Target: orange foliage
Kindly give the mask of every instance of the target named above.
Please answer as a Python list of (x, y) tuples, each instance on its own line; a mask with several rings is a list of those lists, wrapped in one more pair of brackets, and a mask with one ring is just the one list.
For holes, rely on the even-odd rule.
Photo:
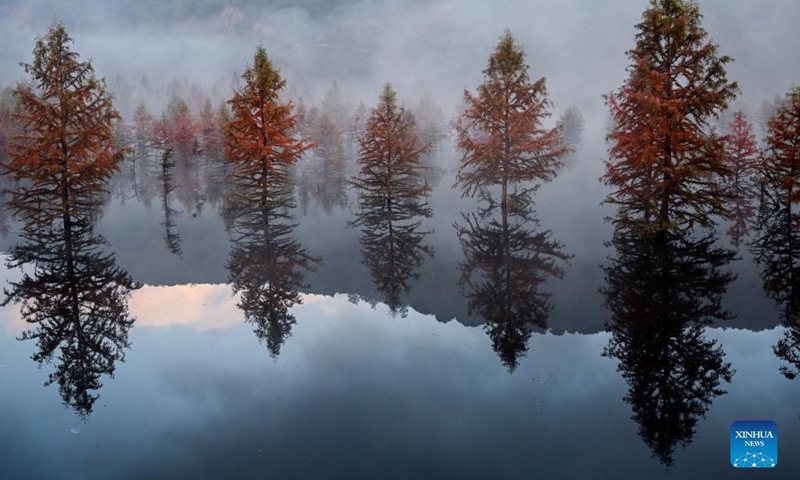
[[(512, 35), (507, 32), (497, 45), (484, 72), (486, 79), (478, 88), (477, 96), (465, 91), (466, 108), (456, 126), (459, 138), (458, 143), (463, 152), (457, 182), (465, 195), (474, 195), (478, 190), (493, 185), (501, 185), (506, 193), (510, 184), (552, 180), (563, 165), (560, 159), (568, 150), (561, 145), (558, 128), (548, 129), (541, 124), (549, 114), (551, 103), (547, 96), (544, 77), (531, 84), (523, 50), (516, 44)], [(504, 193), (502, 201), (507, 201)]]
[[(18, 195), (15, 209), (18, 213), (33, 202), (59, 210), (65, 223), (72, 216), (81, 219), (88, 217), (97, 205), (97, 197), (105, 191), (107, 181), (122, 159), (122, 152), (114, 142), (114, 126), (120, 118), (112, 103), (112, 98), (106, 91), (104, 81), (96, 79), (90, 62), (78, 62), (78, 54), (68, 49), (72, 40), (60, 23), (53, 23), (46, 35), (38, 40), (34, 49), (34, 63), (24, 65), (26, 72), (31, 75), (32, 86), (22, 85), (15, 90), (21, 109), (19, 119), (24, 133), (14, 138), (10, 149), (10, 160), (4, 167), (12, 179), (21, 183), (27, 187)], [(51, 216), (42, 220), (51, 221)]]
[(717, 55), (717, 46), (707, 41), (707, 34), (700, 24), (701, 15), (697, 4), (686, 0), (651, 0), (651, 6), (644, 13), (642, 22), (637, 25), (636, 47), (627, 53), (631, 60), (630, 75), (621, 89), (605, 96), (615, 126), (607, 138), (612, 144), (603, 181), (613, 189), (606, 202), (619, 205), (621, 221), (641, 221), (656, 229), (684, 229), (696, 225), (713, 226), (712, 215), (726, 216), (726, 195), (722, 179), (731, 174), (726, 165), (723, 138), (715, 133), (710, 123), (733, 99), (738, 89), (736, 83), (727, 82), (724, 66), (732, 59)]
[(231, 119), (226, 125), (225, 143), (227, 158), (234, 168), (231, 177), (234, 194), (238, 199), (251, 202), (255, 199), (263, 204), (273, 199), (274, 195), (290, 184), (290, 170), (293, 165), (312, 144), (304, 138), (294, 138), (292, 134), (300, 116), (293, 114), (291, 102), (281, 103), (278, 93), (285, 87), (285, 81), (269, 59), (263, 47), (259, 47), (254, 55), (253, 63), (242, 76), (246, 85), (236, 91), (229, 103), (231, 107)]

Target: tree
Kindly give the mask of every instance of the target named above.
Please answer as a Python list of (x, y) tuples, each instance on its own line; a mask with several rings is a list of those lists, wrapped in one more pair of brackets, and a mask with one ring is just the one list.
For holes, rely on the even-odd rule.
[(133, 122), (134, 150), (134, 158), (139, 160), (146, 161), (147, 156), (154, 123), (154, 117), (148, 111), (145, 104), (141, 103), (134, 112)]
[(491, 185), (502, 185), (504, 202), (510, 185), (526, 182), (540, 182), (552, 180), (561, 168), (560, 158), (567, 152), (566, 148), (561, 147), (558, 128), (548, 129), (543, 126), (543, 122), (550, 114), (551, 103), (547, 95), (544, 77), (531, 84), (524, 52), (509, 31), (505, 33), (497, 45), (484, 72), (485, 80), (478, 88), (477, 95), (464, 91), (466, 108), (456, 125), (459, 147), (463, 152), (457, 179), (464, 195), (472, 196), (479, 190)]
[(618, 205), (622, 221), (637, 217), (652, 228), (687, 229), (694, 225), (713, 226), (712, 215), (727, 216), (727, 197), (724, 185), (730, 171), (725, 160), (724, 139), (714, 131), (711, 123), (736, 95), (738, 84), (727, 81), (725, 67), (732, 59), (726, 56), (718, 56), (718, 47), (707, 39), (707, 34), (701, 25), (701, 16), (698, 4), (689, 0), (653, 0), (637, 26), (636, 45), (627, 54), (631, 61), (628, 78), (619, 90), (605, 96), (613, 121), (613, 129), (607, 138), (611, 145), (603, 182), (614, 189), (605, 202)]
[(628, 391), (624, 399), (631, 405), (633, 418), (639, 425), (639, 434), (654, 456), (667, 467), (672, 466), (674, 453), (678, 446), (685, 447), (692, 442), (698, 422), (704, 417), (716, 397), (725, 394), (722, 383), (730, 383), (735, 372), (725, 360), (725, 353), (718, 343), (705, 337), (706, 327), (714, 321), (731, 319), (731, 314), (722, 308), (722, 298), (735, 275), (725, 269), (735, 256), (735, 251), (715, 246), (716, 239), (712, 234), (700, 239), (666, 230), (647, 231), (643, 235), (638, 225), (617, 222), (618, 227), (612, 242), (617, 256), (605, 267), (606, 285), (602, 290), (606, 306), (613, 315), (608, 326), (611, 336), (603, 355), (619, 360), (618, 369), (628, 384)]
[(769, 121), (762, 173), (761, 203), (755, 229), (757, 233), (751, 247), (755, 258), (761, 267), (761, 275), (765, 292), (778, 303), (785, 328), (784, 337), (774, 348), (775, 354), (785, 362), (780, 371), (788, 378), (795, 378), (800, 371), (800, 209), (796, 208), (800, 200), (800, 87), (794, 87), (782, 101), (778, 102), (774, 113)]
[(726, 160), (731, 173), (727, 187), (729, 191), (730, 203), (729, 207), (733, 223), (727, 231), (734, 246), (738, 247), (742, 238), (748, 234), (748, 226), (755, 214), (755, 209), (753, 202), (759, 192), (759, 187), (757, 183), (760, 155), (754, 133), (743, 112), (739, 111), (734, 114), (734, 118), (730, 125), (730, 132), (726, 138)]
[(239, 208), (249, 205), (263, 209), (276, 198), (280, 197), (291, 182), (291, 168), (312, 144), (304, 138), (297, 139), (292, 135), (299, 117), (292, 112), (292, 103), (280, 103), (279, 94), (286, 82), (268, 58), (264, 47), (258, 47), (253, 58), (253, 65), (248, 67), (242, 76), (244, 86), (236, 90), (232, 99), (228, 102), (231, 107), (231, 118), (225, 128), (226, 157), (232, 167), (230, 201), (230, 207)]
[(550, 294), (541, 288), (551, 277), (560, 278), (564, 275), (561, 262), (565, 263), (572, 257), (563, 251), (564, 244), (552, 238), (552, 231), (543, 229), (532, 208), (533, 203), (527, 192), (511, 196), (511, 201), (500, 203), (490, 197), (484, 198), (489, 205), (471, 214), (462, 214), (464, 223), (455, 225), (465, 259), (459, 265), (460, 277), (459, 284), (468, 300), (469, 312), (484, 318), (484, 328), (504, 366), (512, 373), (528, 351), (533, 328), (546, 329), (548, 316), (551, 310)]
[(190, 110), (186, 102), (181, 98), (176, 96), (172, 98), (167, 108), (169, 125), (172, 133), (172, 137), (173, 147), (182, 161), (184, 166), (188, 168), (189, 162), (189, 158), (198, 150), (197, 139), (199, 127)]
[(775, 112), (769, 121), (763, 174), (767, 183), (779, 190), (784, 204), (791, 205), (800, 201), (800, 87), (793, 87), (787, 94), (785, 99), (778, 104)]
[(315, 151), (317, 159), (315, 166), (314, 176), (316, 181), (315, 195), (321, 200), (324, 210), (330, 213), (335, 206), (345, 207), (347, 203), (347, 169), (348, 159), (345, 154), (342, 138), (342, 133), (333, 120), (327, 114), (323, 114), (318, 120), (315, 126), (313, 136), (317, 147)]
[(359, 202), (367, 202), (373, 204), (376, 199), (384, 201), (390, 211), (395, 204), (409, 199), (414, 200), (427, 195), (430, 190), (422, 175), (422, 155), (429, 147), (420, 143), (413, 116), (408, 113), (404, 107), (397, 104), (396, 93), (388, 82), (384, 87), (377, 107), (373, 109), (367, 122), (366, 131), (360, 141), (360, 148), (358, 162), (359, 174), (352, 182), (359, 191)]
[(585, 121), (582, 113), (577, 107), (571, 106), (563, 113), (558, 122), (560, 129), (562, 142), (562, 146), (568, 149), (568, 153), (564, 157), (565, 164), (569, 165), (573, 165), (577, 162), (577, 158), (578, 149), (583, 140), (583, 136), (585, 128)]
[(433, 214), (427, 199), (430, 189), (423, 177), (422, 156), (428, 147), (418, 140), (414, 118), (402, 106), (398, 106), (395, 92), (388, 82), (384, 87), (377, 107), (373, 109), (367, 123), (366, 131), (360, 141), (359, 175), (352, 181), (358, 193), (359, 210), (350, 226), (362, 228), (360, 242), (365, 264), (369, 269), (377, 290), (386, 296), (386, 301), (393, 313), (405, 314), (405, 309), (401, 304), (401, 296), (410, 289), (409, 279), (417, 277), (416, 271), (427, 254), (432, 256), (433, 250), (422, 242), (429, 232), (419, 230), (422, 221)]
[(71, 218), (79, 220), (94, 218), (110, 177), (118, 168), (123, 156), (114, 139), (115, 126), (120, 117), (113, 105), (111, 96), (106, 90), (104, 80), (97, 80), (90, 62), (79, 62), (77, 53), (70, 50), (71, 39), (62, 25), (54, 21), (46, 35), (36, 41), (33, 64), (23, 64), (25, 70), (31, 77), (31, 85), (21, 85), (15, 91), (21, 110), (19, 117), (24, 132), (12, 141), (9, 161), (2, 166), (13, 181), (26, 185), (11, 202), (15, 213), (24, 215), (31, 205), (49, 205), (47, 210), (38, 209), (37, 217), (43, 228), (59, 217), (66, 226)]

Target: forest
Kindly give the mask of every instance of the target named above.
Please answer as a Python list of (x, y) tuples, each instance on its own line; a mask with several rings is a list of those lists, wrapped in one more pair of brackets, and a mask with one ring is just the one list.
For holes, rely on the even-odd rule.
[[(278, 358), (297, 321), (293, 312), (310, 286), (307, 278), (329, 261), (305, 246), (295, 233), (313, 211), (343, 215), (340, 223), (356, 235), (359, 261), (369, 273), (372, 294), (348, 291), (354, 302), (384, 303), (394, 318), (407, 316), (410, 294), (426, 265), (439, 254), (432, 241), (434, 231), (450, 235), (460, 248), (454, 283), (469, 316), (478, 319), (502, 365), (513, 374), (528, 353), (534, 333), (547, 331), (559, 280), (578, 255), (539, 215), (540, 192), (560, 176), (596, 163), (611, 236), (584, 239), (609, 249), (600, 290), (610, 339), (603, 355), (617, 361), (641, 436), (661, 463), (671, 466), (676, 446), (690, 444), (696, 424), (735, 374), (720, 345), (704, 336), (708, 326), (734, 318), (721, 299), (736, 276), (728, 266), (746, 251), (755, 261), (764, 294), (774, 302), (786, 331), (773, 350), (785, 378), (797, 377), (800, 364), (800, 87), (786, 84), (780, 97), (750, 99), (759, 109), (741, 108), (742, 88), (728, 71), (734, 59), (708, 35), (699, 3), (688, 0), (650, 0), (630, 40), (623, 82), (605, 94), (604, 158), (586, 158), (587, 115), (576, 105), (556, 105), (550, 94), (549, 72), (538, 68), (513, 30), (500, 31), (475, 85), (452, 84), (460, 99), (452, 112), (430, 93), (402, 90), (403, 79), (387, 78), (367, 101), (347, 96), (348, 85), (332, 81), (321, 96), (304, 96), (290, 85), (268, 42), (249, 46), (249, 61), (232, 74), (221, 72), (209, 86), (175, 77), (166, 81), (97, 74), (94, 63), (80, 55), (64, 21), (56, 20), (32, 42), (32, 55), (23, 59), (24, 78), (3, 88), (0, 98), (0, 165), (2, 169), (2, 231), (16, 239), (6, 256), (6, 267), (25, 272), (4, 289), (4, 305), (18, 305), (28, 328), (18, 338), (36, 343), (35, 363), (54, 364), (47, 384), (57, 384), (63, 401), (81, 415), (91, 414), (104, 378), (111, 378), (131, 345), (128, 334), (137, 321), (127, 307), (128, 298), (144, 284), (118, 265), (113, 247), (96, 228), (109, 202), (139, 202), (159, 217), (162, 249), (181, 259), (187, 235), (178, 222), (217, 212), (230, 242), (224, 266), (239, 309), (272, 358)], [(189, 8), (197, 17), (219, 10), (221, 2), (154, 4), (150, 14), (167, 23)], [(467, 199), (469, 207), (445, 224), (434, 219), (442, 197)], [(322, 5), (320, 15), (338, 8), (337, 2), (302, 2)], [(223, 2), (244, 9), (253, 2)], [(576, 206), (574, 202), (557, 206), (559, 213)], [(658, 395), (674, 400), (667, 407)]]

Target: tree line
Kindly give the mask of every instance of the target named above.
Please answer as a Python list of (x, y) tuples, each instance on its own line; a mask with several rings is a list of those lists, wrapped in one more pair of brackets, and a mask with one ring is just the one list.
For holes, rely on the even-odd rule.
[[(21, 338), (38, 338), (43, 348), (38, 362), (89, 351), (105, 361), (99, 373), (113, 374), (113, 361), (121, 358), (132, 321), (124, 307), (124, 296), (137, 285), (114, 267), (113, 258), (79, 253), (104, 241), (91, 231), (113, 181), (125, 181), (143, 202), (157, 197), (162, 208), (165, 247), (181, 255), (172, 199), (176, 194), (197, 213), (207, 201), (219, 201), (234, 242), (228, 264), (233, 288), (242, 292), (240, 306), (274, 356), (295, 322), (288, 309), (298, 301), (304, 273), (321, 262), (293, 238), (296, 206), (307, 207), (312, 197), (326, 210), (351, 207), (350, 190), (355, 192), (353, 228), (359, 229), (363, 262), (393, 313), (404, 314), (402, 298), (423, 261), (436, 253), (426, 242), (425, 220), (432, 216), (431, 187), (444, 176), (432, 159), (447, 133), (435, 108), (406, 109), (390, 82), (384, 86), (373, 109), (362, 104), (345, 116), (340, 89), (333, 87), (320, 107), (292, 103), (281, 96), (287, 83), (260, 45), (227, 102), (216, 107), (206, 100), (197, 116), (183, 99), (175, 97), (158, 119), (140, 105), (130, 125), (122, 123), (104, 80), (96, 78), (91, 63), (80, 61), (63, 26), (56, 21), (36, 43), (31, 64), (24, 65), (29, 78), (0, 103), (0, 145), (4, 189), (11, 211), (31, 231), (57, 237), (59, 249), (16, 248), (8, 265), (36, 264), (39, 276), (54, 268), (52, 251), (63, 252), (67, 309), (23, 308), (23, 315), (32, 327)], [(679, 363), (698, 350), (708, 358), (701, 398), (686, 400), (694, 416), (702, 415), (714, 396), (724, 393), (718, 384), (731, 378), (718, 348), (701, 338), (708, 319), (726, 317), (718, 298), (731, 277), (721, 270), (732, 256), (696, 239), (726, 220), (731, 241), (737, 248), (752, 228), (757, 232), (751, 245), (764, 269), (765, 290), (785, 306), (787, 326), (796, 326), (796, 282), (781, 283), (773, 270), (796, 275), (795, 233), (798, 224), (794, 207), (800, 200), (800, 88), (794, 87), (773, 109), (761, 147), (744, 113), (737, 111), (722, 132), (717, 124), (740, 91), (724, 70), (733, 59), (721, 54), (702, 26), (699, 5), (689, 0), (652, 0), (639, 23), (625, 83), (605, 97), (610, 112), (609, 153), (602, 182), (611, 190), (605, 202), (617, 206), (612, 244), (618, 255), (608, 268), (606, 296), (613, 336), (606, 353), (616, 358), (631, 383), (630, 402), (639, 401), (642, 374), (633, 353), (649, 340), (641, 329), (665, 329), (664, 335), (683, 340), (652, 346)], [(545, 328), (551, 306), (542, 286), (549, 278), (560, 277), (571, 256), (534, 214), (537, 188), (555, 179), (570, 161), (584, 124), (580, 112), (570, 108), (555, 125), (547, 126), (553, 109), (544, 77), (532, 77), (524, 50), (510, 32), (504, 33), (489, 57), (480, 86), (464, 93), (462, 108), (452, 125), (460, 158), (454, 185), (463, 196), (478, 198), (478, 208), (455, 224), (464, 255), (461, 281), (471, 309), (486, 319), (485, 327), (504, 364), (512, 371), (527, 351), (532, 328)], [(106, 300), (80, 294), (80, 261), (102, 265), (117, 297), (111, 308), (99, 309)], [(792, 329), (774, 351), (788, 362), (786, 376), (796, 375), (798, 337)], [(620, 279), (631, 282), (648, 295), (683, 300), (631, 311), (638, 306)], [(12, 285), (5, 301), (31, 306), (43, 299), (24, 282)], [(94, 329), (95, 339), (79, 333), (81, 327), (109, 320), (121, 330), (114, 336), (108, 327)], [(659, 445), (657, 455), (667, 462), (674, 444)], [(678, 439), (687, 443), (692, 424), (686, 424)], [(651, 380), (666, 383), (674, 367)], [(688, 292), (681, 288), (704, 283), (709, 287)], [(34, 235), (22, 241), (43, 246)], [(82, 384), (96, 389), (97, 379)]]

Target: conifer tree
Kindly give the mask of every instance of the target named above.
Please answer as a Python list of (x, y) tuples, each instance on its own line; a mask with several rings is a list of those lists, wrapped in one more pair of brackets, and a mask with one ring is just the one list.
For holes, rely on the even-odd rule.
[(21, 110), (19, 117), (23, 133), (15, 137), (10, 148), (10, 160), (2, 166), (11, 179), (24, 185), (16, 194), (11, 206), (17, 214), (32, 214), (28, 207), (35, 206), (37, 219), (45, 227), (58, 218), (67, 226), (73, 221), (91, 221), (106, 191), (109, 178), (118, 168), (123, 156), (114, 139), (115, 127), (120, 118), (106, 89), (104, 80), (96, 78), (91, 63), (78, 61), (78, 54), (70, 49), (71, 39), (61, 23), (54, 22), (45, 35), (36, 41), (32, 63), (23, 65), (30, 78), (30, 83), (19, 86), (15, 91)]
[(359, 191), (360, 202), (364, 201), (372, 203), (376, 199), (381, 199), (390, 211), (392, 206), (407, 199), (416, 199), (428, 194), (430, 189), (422, 177), (422, 155), (429, 146), (420, 143), (417, 133), (415, 121), (403, 106), (398, 105), (396, 95), (391, 85), (387, 83), (384, 87), (377, 107), (373, 109), (367, 122), (366, 131), (360, 142), (359, 173), (353, 183)]
[(725, 183), (730, 171), (725, 160), (724, 138), (713, 130), (713, 122), (735, 96), (738, 89), (737, 84), (727, 81), (725, 67), (733, 59), (718, 55), (718, 47), (709, 41), (707, 33), (701, 26), (701, 14), (697, 3), (689, 0), (651, 0), (650, 7), (644, 12), (642, 21), (637, 25), (636, 46), (627, 53), (630, 59), (629, 76), (621, 88), (605, 97), (613, 120), (613, 129), (607, 138), (611, 144), (603, 182), (614, 189), (605, 202), (618, 205), (621, 221), (638, 220), (657, 229), (687, 230), (696, 225), (713, 226), (712, 215), (727, 216), (727, 197)]
[(240, 208), (251, 206), (262, 208), (277, 200), (282, 201), (291, 183), (291, 168), (313, 144), (303, 138), (294, 138), (293, 133), (299, 117), (294, 113), (292, 104), (280, 102), (279, 94), (285, 85), (285, 81), (269, 59), (263, 47), (258, 47), (253, 58), (253, 64), (247, 68), (242, 77), (244, 85), (235, 91), (233, 98), (228, 102), (231, 107), (231, 118), (225, 126), (226, 136), (225, 140), (227, 161), (233, 166), (230, 178), (231, 188), (229, 197), (231, 207)]
[(733, 244), (738, 247), (742, 239), (748, 232), (749, 224), (755, 214), (755, 207), (753, 203), (759, 192), (757, 181), (760, 155), (754, 133), (743, 112), (739, 111), (734, 114), (734, 118), (730, 125), (730, 132), (726, 139), (726, 159), (731, 172), (728, 185), (730, 200), (729, 208), (733, 224), (727, 230)]
[(542, 182), (552, 180), (561, 168), (561, 157), (567, 152), (567, 148), (561, 147), (558, 128), (548, 129), (542, 123), (550, 114), (551, 103), (548, 99), (544, 77), (532, 83), (528, 72), (529, 66), (525, 64), (525, 54), (510, 32), (506, 32), (495, 48), (484, 71), (485, 81), (479, 86), (476, 96), (465, 90), (464, 96), (466, 108), (456, 125), (459, 147), (463, 153), (456, 183), (461, 186), (463, 194), (471, 196), (486, 187), (498, 185), (502, 187), (502, 201), (506, 202), (509, 186), (532, 182), (535, 186)]

